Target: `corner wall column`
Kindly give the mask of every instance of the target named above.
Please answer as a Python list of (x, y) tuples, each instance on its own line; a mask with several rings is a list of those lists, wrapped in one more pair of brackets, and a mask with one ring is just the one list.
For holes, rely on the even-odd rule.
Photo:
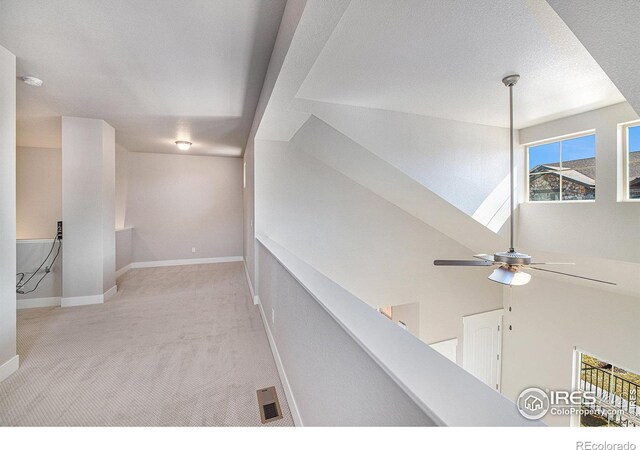
[(16, 294), (15, 290), (16, 262), (16, 57), (6, 49), (0, 46), (0, 382), (6, 378), (19, 368), (19, 359), (16, 353)]
[(115, 130), (103, 120), (71, 117), (62, 117), (62, 179), (63, 243), (63, 293), (61, 303), (62, 307), (100, 303), (116, 292), (115, 277)]

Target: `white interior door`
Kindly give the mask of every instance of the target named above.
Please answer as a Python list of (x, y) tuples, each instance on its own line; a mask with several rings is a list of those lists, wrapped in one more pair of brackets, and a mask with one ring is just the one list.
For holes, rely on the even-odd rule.
[(504, 309), (463, 317), (463, 368), (496, 390), (500, 391), (501, 352), (502, 336), (502, 320)]

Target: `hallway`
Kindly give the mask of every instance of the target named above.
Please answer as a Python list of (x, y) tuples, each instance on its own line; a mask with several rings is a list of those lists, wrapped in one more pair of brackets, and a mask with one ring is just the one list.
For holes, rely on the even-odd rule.
[(284, 426), (293, 424), (258, 309), (252, 305), (242, 262), (227, 263), (162, 267), (131, 270), (118, 279), (118, 294), (104, 304), (66, 308), (41, 308), (18, 311), (18, 353), (20, 357), (20, 369), (0, 385), (0, 426), (261, 426), (256, 394), (258, 388), (276, 386), (284, 418), (269, 424)]

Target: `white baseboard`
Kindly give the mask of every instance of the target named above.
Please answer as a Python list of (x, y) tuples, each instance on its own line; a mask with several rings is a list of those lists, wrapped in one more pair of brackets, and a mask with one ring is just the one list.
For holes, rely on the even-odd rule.
[(295, 426), (304, 427), (301, 416), (285, 371), (274, 339), (266, 317), (258, 296), (255, 296), (268, 339), (276, 365), (283, 387), (285, 394), (292, 416)]
[(16, 371), (19, 367), (19, 355), (16, 355), (1, 365), (0, 366), (0, 382), (7, 378)]
[(129, 271), (132, 267), (132, 263), (130, 263), (125, 266), (118, 270), (117, 270), (115, 275), (116, 277), (116, 279), (120, 277)]
[(103, 297), (103, 301), (106, 301), (112, 297), (117, 294), (117, 285), (115, 285), (112, 287), (104, 293)]
[(97, 295), (84, 296), (70, 297), (63, 297), (61, 300), (61, 307), (83, 306), (84, 305), (100, 304), (104, 303), (104, 294), (99, 294)]
[(258, 297), (255, 293), (249, 274), (247, 264), (246, 266), (246, 261), (242, 260), (244, 261), (244, 266), (245, 272), (251, 295), (252, 300), (254, 305), (258, 305)]
[(16, 300), (18, 310), (25, 309), (43, 307), (53, 307), (61, 305), (61, 297), (45, 297), (43, 298), (19, 299)]
[(205, 264), (217, 263), (234, 262), (239, 262), (243, 261), (243, 256), (232, 256), (230, 257), (195, 258), (191, 259), (169, 260), (138, 262), (134, 262), (130, 264), (132, 269), (139, 268), (161, 267), (170, 266)]

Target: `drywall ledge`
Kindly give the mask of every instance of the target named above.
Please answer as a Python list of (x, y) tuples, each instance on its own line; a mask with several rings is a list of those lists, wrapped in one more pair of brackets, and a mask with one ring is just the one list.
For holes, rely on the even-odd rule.
[(369, 306), (297, 258), (267, 236), (261, 235), (256, 238), (286, 269), (347, 333), (436, 424), (448, 426), (544, 426), (541, 421), (530, 421), (522, 417), (513, 403), (411, 335), (379, 315)]

